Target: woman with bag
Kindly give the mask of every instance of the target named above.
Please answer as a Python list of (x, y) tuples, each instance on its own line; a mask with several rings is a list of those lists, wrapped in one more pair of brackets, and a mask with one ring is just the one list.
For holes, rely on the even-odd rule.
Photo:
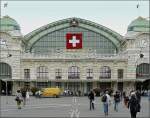
[(22, 99), (21, 91), (19, 90), (17, 90), (16, 95), (15, 102), (16, 100), (18, 109), (21, 109), (21, 105)]

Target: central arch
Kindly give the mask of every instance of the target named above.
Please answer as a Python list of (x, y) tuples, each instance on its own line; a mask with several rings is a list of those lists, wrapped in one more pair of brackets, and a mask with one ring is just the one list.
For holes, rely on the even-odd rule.
[[(120, 48), (122, 39), (123, 39), (121, 35), (111, 30), (110, 29), (98, 24), (84, 19), (76, 18), (70, 18), (66, 19), (54, 22), (39, 28), (28, 34), (24, 37), (26, 44), (26, 50), (31, 51), (32, 46), (34, 45), (36, 41), (37, 41), (46, 35), (56, 31), (58, 31), (62, 29), (73, 27), (76, 27), (83, 28), (83, 29), (91, 31), (101, 35), (105, 37), (111, 42), (113, 43), (113, 44), (117, 49), (118, 51)], [(72, 26), (71, 23), (72, 20), (75, 20), (77, 22), (77, 26)]]

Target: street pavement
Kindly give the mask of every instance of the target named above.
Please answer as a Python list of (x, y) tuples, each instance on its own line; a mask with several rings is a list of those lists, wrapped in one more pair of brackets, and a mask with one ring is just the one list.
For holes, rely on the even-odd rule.
[[(88, 117), (91, 118), (97, 117), (101, 118), (104, 117), (103, 109), (101, 99), (100, 97), (96, 97), (95, 102), (95, 109), (94, 111), (90, 111), (89, 106), (89, 99), (86, 97), (70, 97), (50, 98), (36, 98), (32, 96), (29, 100), (28, 99), (25, 106), (22, 106), (22, 109), (17, 109), (16, 103), (14, 99), (15, 99), (15, 96), (11, 96), (5, 97), (7, 96), (1, 96), (1, 103), (0, 116), (3, 117), (20, 117), (18, 118), (25, 117), (37, 117), (35, 118), (42, 117), (55, 117), (74, 118)], [(113, 109), (113, 100), (112, 103), (109, 109), (109, 118), (130, 118), (130, 114), (129, 109), (128, 109), (124, 106), (122, 102), (119, 105), (119, 111), (117, 112), (116, 113)], [(137, 114), (137, 117), (148, 118), (150, 118), (150, 112), (149, 114), (150, 106), (150, 102), (149, 102), (147, 97), (142, 97), (141, 104), (141, 112)]]

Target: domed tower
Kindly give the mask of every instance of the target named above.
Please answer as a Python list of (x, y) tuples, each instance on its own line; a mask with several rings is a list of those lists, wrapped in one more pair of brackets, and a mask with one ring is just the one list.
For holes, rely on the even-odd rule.
[[(125, 36), (125, 42), (124, 44), (126, 48), (126, 51), (128, 55), (128, 68), (127, 73), (128, 77), (126, 78), (135, 79), (135, 81), (143, 81), (149, 77), (148, 74), (149, 71), (147, 67), (149, 67), (149, 38), (150, 32), (149, 34), (150, 28), (149, 20), (140, 16), (140, 17), (137, 18), (130, 23), (127, 29), (127, 32)], [(140, 88), (141, 87), (135, 86), (136, 88)], [(139, 82), (136, 82), (136, 86), (137, 84)], [(132, 67), (132, 71), (131, 69)]]
[(138, 18), (132, 21), (128, 27), (127, 31), (129, 32), (133, 31), (134, 32), (149, 32), (149, 21), (146, 19), (142, 17), (138, 17)]
[[(4, 71), (0, 71), (0, 82), (4, 82), (3, 83), (7, 81), (8, 82), (9, 90), (7, 91), (13, 91), (15, 83), (13, 81), (21, 78), (20, 72), (21, 70), (20, 66), (21, 62), (21, 53), (23, 48), (22, 47), (23, 42), (22, 38), (23, 38), (21, 33), (20, 31), (20, 27), (18, 23), (12, 18), (8, 16), (2, 16), (4, 17), (0, 18), (0, 48), (1, 52), (0, 63), (0, 68)], [(5, 88), (5, 84), (1, 84), (4, 85), (1, 89), (3, 89)]]
[(127, 32), (125, 36), (126, 39), (132, 39), (132, 38), (140, 33), (148, 33), (150, 28), (149, 21), (148, 19), (147, 21), (147, 19), (140, 16), (139, 17), (132, 21), (129, 25), (127, 29)]
[(3, 16), (5, 17), (1, 18), (0, 22), (1, 20), (1, 31), (9, 31), (20, 30), (20, 28), (19, 24), (16, 22), (17, 21), (8, 16)]

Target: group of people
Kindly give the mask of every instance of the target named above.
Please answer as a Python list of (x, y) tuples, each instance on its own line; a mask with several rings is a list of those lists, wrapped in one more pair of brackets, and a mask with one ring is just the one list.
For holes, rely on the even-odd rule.
[[(141, 96), (140, 91), (131, 91), (129, 96), (128, 97), (125, 93), (123, 94), (124, 104), (126, 108), (130, 109), (131, 118), (136, 118), (137, 112), (140, 112), (141, 106)], [(111, 104), (111, 98), (108, 91), (105, 91), (101, 98), (101, 101), (103, 104), (104, 115), (107, 116), (108, 116), (109, 108), (109, 107)], [(113, 96), (114, 106), (114, 111), (118, 112), (118, 106), (121, 101), (122, 101), (122, 97), (119, 91), (116, 91)], [(88, 94), (88, 97), (90, 101), (90, 110), (94, 110), (95, 108), (94, 103), (95, 105), (95, 94), (93, 90)]]
[(26, 104), (26, 100), (29, 99), (29, 92), (25, 90), (17, 90), (16, 95), (15, 102), (16, 100), (18, 109), (21, 109), (21, 104), (22, 102), (24, 107)]

